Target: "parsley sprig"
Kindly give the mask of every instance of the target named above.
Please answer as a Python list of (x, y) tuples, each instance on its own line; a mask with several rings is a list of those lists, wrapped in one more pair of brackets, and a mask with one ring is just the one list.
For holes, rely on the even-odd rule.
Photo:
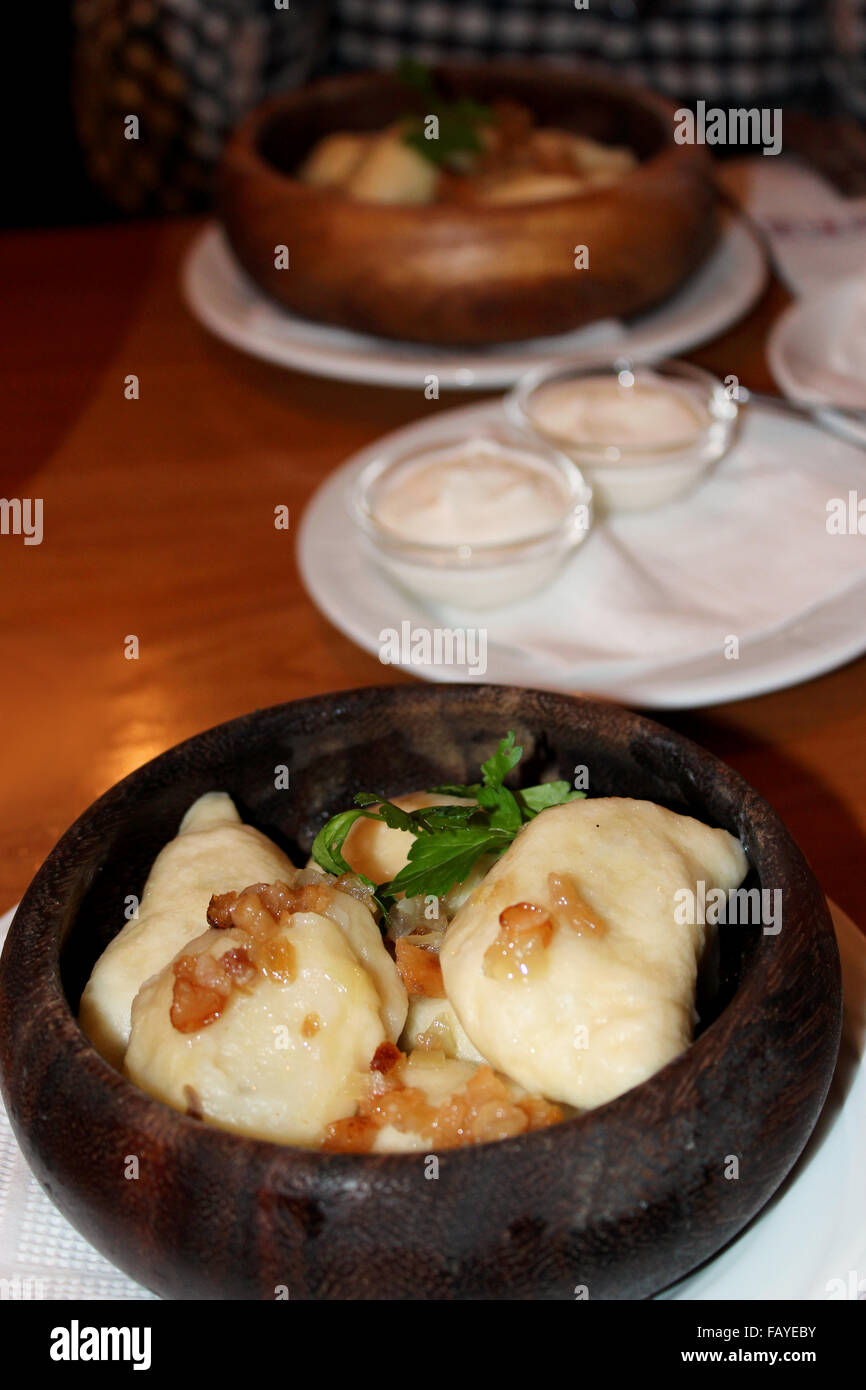
[(339, 875), (352, 872), (341, 851), (350, 829), (360, 817), (379, 821), (394, 829), (406, 831), (415, 836), (406, 865), (393, 880), (378, 885), (361, 875), (372, 887), (381, 906), (386, 909), (399, 894), (443, 897), (455, 884), (464, 881), (481, 855), (499, 855), (511, 844), (521, 827), (544, 809), (585, 797), (585, 792), (572, 790), (568, 782), (554, 781), (512, 791), (504, 782), (520, 761), (524, 749), (515, 743), (515, 734), (511, 730), (481, 767), (482, 781), (471, 784), (447, 784), (428, 789), (433, 792), (467, 799), (467, 804), (430, 806), (410, 812), (370, 792), (356, 795), (355, 806), (332, 817), (316, 836), (311, 855), (325, 871)]
[(438, 166), (459, 166), (465, 156), (479, 153), (483, 147), (480, 129), (483, 125), (496, 123), (496, 114), (492, 108), (469, 98), (447, 99), (438, 91), (431, 71), (427, 66), (411, 58), (406, 58), (396, 67), (396, 75), (403, 84), (421, 97), (438, 119), (438, 138), (428, 138), (423, 117), (407, 117), (403, 141), (427, 160)]

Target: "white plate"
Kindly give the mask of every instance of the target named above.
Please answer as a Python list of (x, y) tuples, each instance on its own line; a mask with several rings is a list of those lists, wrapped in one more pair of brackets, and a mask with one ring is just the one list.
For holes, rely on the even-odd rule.
[(767, 277), (763, 250), (743, 219), (729, 219), (715, 250), (701, 268), (663, 305), (625, 324), (607, 320), (568, 334), (484, 349), (445, 348), (386, 340), (320, 324), (295, 316), (269, 299), (248, 278), (236, 260), (220, 227), (210, 223), (193, 242), (182, 268), (182, 286), (191, 311), (208, 329), (243, 351), (308, 373), (350, 381), (423, 389), (427, 375), (436, 373), (441, 388), (485, 389), (512, 385), (524, 372), (544, 362), (570, 359), (582, 352), (618, 350), (643, 358), (673, 355), (715, 337), (744, 314), (760, 295)]
[[(862, 1065), (866, 1032), (866, 941), (848, 917), (831, 903), (842, 958), (845, 1011), (842, 1049), (827, 1104), (808, 1147), (779, 1192), (753, 1222), (712, 1261), (658, 1297), (673, 1300), (827, 1299), (830, 1279), (848, 1280), (851, 1269), (866, 1280), (866, 1185), (862, 1180), (862, 1156), (866, 1148), (866, 1066)], [(4, 1177), (0, 1193), (0, 1278), (27, 1280), (36, 1297), (56, 1299), (152, 1299), (156, 1297), (114, 1267), (87, 1243), (54, 1207), (33, 1176), (15, 1140), (0, 1101), (0, 1167)], [(0, 918), (0, 946), (15, 910)]]
[(814, 407), (816, 415), (832, 430), (862, 446), (866, 446), (866, 421), (858, 420), (833, 409), (833, 405), (866, 412), (866, 282), (859, 276), (834, 282), (794, 302), (776, 321), (767, 341), (767, 356), (772, 374), (785, 395), (799, 404)]
[[(579, 628), (581, 595), (599, 580), (599, 559), (592, 535), (549, 590), (516, 606), (479, 615), (444, 612), (437, 617), (416, 598), (403, 592), (368, 558), (349, 516), (349, 497), (358, 473), (386, 444), (433, 444), (440, 434), (451, 434), (458, 419), (462, 429), (500, 415), (501, 401), (493, 400), (444, 412), (398, 431), (360, 452), (327, 479), (308, 505), (299, 532), (298, 559), (302, 578), (314, 602), (336, 626), (365, 650), (380, 655), (380, 633), (408, 622), (411, 629), (464, 625), (487, 632), (486, 670), (474, 676), (464, 667), (413, 662), (405, 667), (423, 678), (441, 681), (482, 679), (490, 682), (591, 693), (650, 708), (692, 707), (749, 697), (812, 678), (866, 651), (866, 580), (784, 614), (742, 642), (738, 660), (720, 659), (721, 642), (709, 649), (683, 637), (667, 654), (629, 659), (594, 656)], [(719, 469), (749, 467), (752, 455), (761, 462), (770, 457), (784, 487), (791, 465), (799, 463), (830, 478), (836, 468), (848, 479), (866, 477), (862, 452), (804, 422), (750, 406), (738, 444)], [(678, 504), (677, 526), (684, 532), (713, 524), (706, 516), (720, 494), (701, 490)], [(748, 586), (759, 585), (765, 545), (762, 518), (754, 554), (744, 549), (736, 557)], [(672, 528), (668, 508), (647, 515), (657, 526)], [(808, 590), (811, 571), (800, 566), (795, 580)], [(607, 575), (618, 541), (603, 554)], [(731, 489), (739, 496), (746, 495), (738, 484)], [(533, 634), (531, 650), (527, 646), (527, 633)]]

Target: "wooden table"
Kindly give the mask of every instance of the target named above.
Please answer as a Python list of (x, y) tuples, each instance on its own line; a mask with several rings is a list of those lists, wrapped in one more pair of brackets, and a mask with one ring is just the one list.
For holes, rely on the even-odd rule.
[[(178, 296), (177, 265), (198, 223), (179, 221), (7, 235), (2, 416), (7, 445), (2, 495), (44, 498), (44, 543), (25, 548), (20, 537), (0, 535), (0, 654), (4, 711), (0, 834), (0, 911), (15, 902), (60, 833), (95, 796), (145, 760), (198, 730), (251, 709), (330, 689), (410, 679), (357, 649), (317, 612), (301, 587), (295, 564), (293, 531), (274, 530), (274, 506), (288, 504), (294, 524), (320, 480), (359, 446), (427, 411), (453, 405), (453, 396), (426, 403), (420, 392), (353, 386), (306, 377), (245, 357), (212, 338), (192, 320)], [(775, 804), (808, 856), (827, 892), (865, 925), (866, 737), (866, 659), (816, 681), (754, 700), (663, 718), (727, 760)], [(693, 359), (758, 389), (772, 389), (761, 349), (769, 325), (786, 300), (774, 284), (748, 318)], [(140, 400), (125, 400), (124, 379), (140, 377)], [(139, 660), (124, 658), (125, 638), (139, 637)]]

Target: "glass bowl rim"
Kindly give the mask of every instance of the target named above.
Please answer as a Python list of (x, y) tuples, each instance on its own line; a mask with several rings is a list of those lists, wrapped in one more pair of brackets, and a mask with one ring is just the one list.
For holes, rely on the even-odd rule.
[[(449, 565), (461, 571), (541, 557), (557, 547), (569, 548), (585, 539), (593, 524), (592, 489), (575, 461), (540, 436), (517, 426), (503, 414), (502, 424), (486, 424), (396, 450), (386, 446), (364, 464), (353, 483), (349, 500), (352, 518), (364, 536), (375, 543), (387, 556), (408, 564), (432, 564), (442, 570)], [(498, 429), (513, 437), (506, 441), (507, 447), (522, 448), (550, 469), (554, 467), (567, 489), (562, 517), (552, 526), (506, 541), (439, 543), (403, 538), (377, 520), (369, 501), (370, 490), (389, 470), (409, 466), (416, 460), (470, 444), (475, 439), (494, 438)], [(585, 507), (588, 515), (586, 525), (578, 527), (576, 521), (579, 507)]]
[[(613, 473), (631, 468), (646, 469), (646, 458), (659, 469), (682, 467), (684, 452), (708, 440), (719, 426), (723, 426), (729, 439), (739, 414), (736, 400), (726, 395), (724, 384), (716, 375), (705, 368), (679, 358), (639, 359), (621, 353), (592, 355), (556, 364), (540, 364), (522, 375), (506, 395), (504, 402), (506, 414), (514, 425), (546, 442), (557, 452), (572, 450), (581, 454), (583, 467), (599, 472), (607, 469)], [(567, 437), (546, 432), (538, 425), (527, 407), (531, 396), (542, 387), (575, 377), (597, 375), (612, 376), (624, 370), (637, 374), (643, 371), (687, 379), (695, 385), (705, 388), (704, 403), (710, 414), (709, 420), (692, 434), (660, 444), (626, 444), (607, 441), (569, 441)], [(608, 449), (617, 449), (618, 457), (614, 459), (603, 456)], [(723, 408), (724, 413), (714, 414), (714, 408)]]

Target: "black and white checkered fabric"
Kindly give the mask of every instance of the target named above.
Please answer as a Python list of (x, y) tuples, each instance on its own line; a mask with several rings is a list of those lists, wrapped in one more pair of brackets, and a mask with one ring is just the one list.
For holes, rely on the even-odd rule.
[[(75, 33), (73, 92), (78, 134), (92, 179), (113, 201), (128, 212), (176, 211), (200, 205), (209, 197), (212, 171), (228, 132), (264, 96), (302, 84), (327, 46), (330, 6), (313, 0), (289, 0), (288, 8), (277, 8), (274, 0), (73, 0)], [(127, 117), (138, 117), (138, 137), (129, 138)]]
[[(317, 73), (341, 69), (390, 66), (406, 55), (429, 63), (454, 58), (524, 57), (558, 63), (598, 63), (688, 104), (703, 98), (709, 105), (783, 107), (844, 112), (866, 119), (866, 0), (577, 0), (500, 0), (73, 0), (76, 34), (74, 93), (79, 135), (94, 182), (127, 211), (179, 210), (200, 205), (208, 198), (212, 170), (227, 133), (250, 107), (271, 93), (293, 87)], [(129, 139), (126, 117), (139, 117), (139, 139)]]
[[(449, 56), (494, 58), (524, 56), (558, 62), (598, 62), (686, 103), (702, 99), (711, 104), (816, 107), (824, 102), (838, 28), (836, 0), (587, 0), (587, 9), (577, 9), (571, 0), (349, 0), (335, 0), (335, 58), (342, 64), (355, 67), (386, 66), (406, 53), (428, 63)], [(866, 7), (857, 0), (846, 0), (853, 12), (859, 11), (861, 55)]]

